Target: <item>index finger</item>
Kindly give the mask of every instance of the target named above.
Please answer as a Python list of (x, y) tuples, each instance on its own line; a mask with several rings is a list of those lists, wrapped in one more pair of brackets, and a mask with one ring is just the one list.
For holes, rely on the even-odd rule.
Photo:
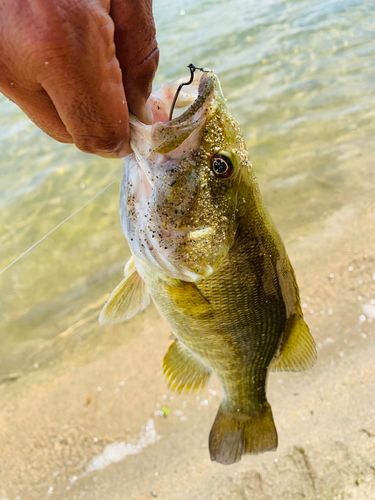
[[(66, 23), (60, 24), (63, 34), (59, 33), (57, 43), (62, 35), (69, 40), (69, 44), (63, 43), (60, 50), (58, 42), (53, 48), (50, 58), (46, 58), (40, 69), (40, 83), (51, 99), (62, 121), (77, 147), (85, 151), (100, 154), (104, 156), (122, 156), (130, 152), (129, 139), (128, 110), (123, 86), (120, 66), (116, 56), (114, 40), (114, 24), (104, 7), (98, 6), (94, 9), (82, 9), (76, 6), (77, 12), (67, 18)], [(77, 26), (71, 24), (77, 21)]]

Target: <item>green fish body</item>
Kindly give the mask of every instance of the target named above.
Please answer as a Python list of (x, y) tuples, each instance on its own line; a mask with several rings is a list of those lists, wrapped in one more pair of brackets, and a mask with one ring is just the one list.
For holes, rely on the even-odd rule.
[(316, 357), (315, 345), (302, 314), (295, 276), (282, 242), (263, 206), (239, 127), (227, 111), (217, 76), (211, 72), (201, 77), (197, 97), (191, 106), (177, 119), (148, 126), (133, 121), (133, 154), (127, 159), (121, 195), (120, 208), (123, 229), (133, 255), (125, 271), (124, 279), (111, 295), (101, 314), (101, 323), (127, 319), (146, 307), (151, 297), (157, 308), (170, 324), (175, 338), (164, 358), (163, 366), (170, 388), (180, 391), (196, 390), (206, 384), (212, 372), (217, 373), (223, 388), (224, 396), (209, 436), (210, 459), (229, 465), (241, 459), (242, 454), (263, 452), (277, 448), (277, 435), (270, 406), (266, 397), (266, 382), (268, 369), (296, 371), (310, 368)]

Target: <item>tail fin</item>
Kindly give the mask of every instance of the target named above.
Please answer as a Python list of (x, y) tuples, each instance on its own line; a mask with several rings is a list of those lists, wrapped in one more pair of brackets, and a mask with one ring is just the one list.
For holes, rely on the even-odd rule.
[(258, 413), (252, 415), (230, 412), (220, 407), (210, 433), (209, 440), (209, 447), (211, 460), (224, 464), (231, 464), (239, 461), (243, 454), (255, 454), (276, 449), (278, 439), (270, 405), (266, 403), (263, 410)]

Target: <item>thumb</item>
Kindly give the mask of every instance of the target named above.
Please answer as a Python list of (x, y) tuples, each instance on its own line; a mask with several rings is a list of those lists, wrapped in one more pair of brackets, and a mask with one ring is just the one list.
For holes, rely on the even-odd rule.
[(151, 0), (111, 0), (110, 15), (114, 22), (115, 28), (114, 36), (116, 49), (116, 55), (122, 71), (122, 79), (129, 110), (144, 122), (149, 122), (153, 119), (147, 100), (151, 92), (153, 78), (158, 65), (159, 53), (155, 36), (156, 35)]

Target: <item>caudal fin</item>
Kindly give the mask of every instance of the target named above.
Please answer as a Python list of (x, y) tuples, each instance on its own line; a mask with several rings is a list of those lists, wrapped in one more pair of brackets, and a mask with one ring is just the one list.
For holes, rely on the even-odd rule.
[(243, 454), (256, 454), (275, 449), (277, 448), (278, 439), (270, 405), (266, 403), (263, 410), (258, 413), (252, 415), (230, 412), (220, 407), (210, 433), (209, 440), (209, 448), (211, 460), (224, 464), (231, 464), (239, 461)]

